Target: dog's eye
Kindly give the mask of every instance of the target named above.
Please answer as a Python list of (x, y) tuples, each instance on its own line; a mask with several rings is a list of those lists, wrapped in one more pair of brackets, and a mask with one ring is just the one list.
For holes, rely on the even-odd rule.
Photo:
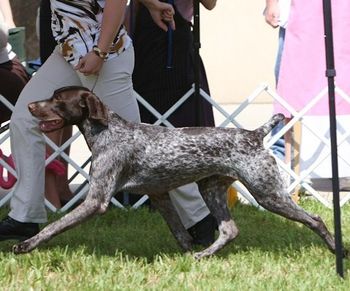
[(57, 103), (56, 108), (60, 109), (58, 110), (64, 111), (66, 107), (66, 104), (63, 102), (58, 102), (58, 105)]
[(62, 101), (62, 98), (59, 96), (54, 96), (53, 100), (56, 102), (58, 102)]

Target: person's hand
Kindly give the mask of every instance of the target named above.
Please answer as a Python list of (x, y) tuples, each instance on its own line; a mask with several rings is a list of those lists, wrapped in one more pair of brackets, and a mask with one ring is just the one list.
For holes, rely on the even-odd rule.
[(80, 59), (78, 64), (73, 69), (77, 70), (87, 76), (93, 74), (97, 76), (103, 65), (104, 61), (104, 60), (98, 56), (93, 52), (90, 52)]
[(173, 6), (167, 3), (161, 2), (157, 0), (155, 1), (145, 1), (144, 4), (148, 9), (154, 22), (162, 29), (165, 31), (169, 30), (168, 29), (168, 24), (174, 31), (175, 27), (175, 22), (173, 17), (175, 13)]
[(277, 1), (271, 1), (274, 2), (269, 5), (267, 5), (265, 11), (264, 10), (265, 21), (274, 28), (278, 27), (279, 26), (280, 10)]

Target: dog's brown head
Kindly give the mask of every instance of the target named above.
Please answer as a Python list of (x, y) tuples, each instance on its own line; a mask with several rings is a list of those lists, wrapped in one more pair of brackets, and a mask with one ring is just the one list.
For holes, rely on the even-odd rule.
[(44, 132), (50, 132), (61, 128), (68, 125), (78, 124), (87, 118), (95, 121), (107, 127), (108, 121), (107, 109), (98, 97), (85, 87), (73, 86), (61, 88), (55, 91), (50, 99), (29, 103), (28, 108), (32, 115), (36, 117), (40, 120), (39, 127)]

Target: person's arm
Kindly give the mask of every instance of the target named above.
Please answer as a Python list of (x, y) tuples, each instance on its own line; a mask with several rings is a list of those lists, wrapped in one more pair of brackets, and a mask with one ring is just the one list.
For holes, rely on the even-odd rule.
[(173, 17), (175, 12), (173, 6), (167, 3), (161, 2), (158, 0), (137, 0), (140, 2), (145, 6), (146, 6), (150, 13), (153, 20), (159, 27), (165, 31), (169, 30), (168, 29), (168, 23), (172, 29), (175, 29), (175, 23)]
[(8, 29), (16, 27), (15, 23), (14, 22), (11, 7), (9, 1), (10, 0), (0, 0), (0, 9), (3, 16), (6, 24), (7, 24)]
[(275, 28), (279, 26), (279, 21), (280, 11), (278, 3), (278, 0), (266, 0), (266, 7), (264, 11), (265, 21), (270, 25)]
[(112, 43), (115, 38), (118, 31), (123, 21), (125, 11), (127, 3), (127, 0), (106, 0), (103, 15), (100, 37), (98, 42), (98, 46), (100, 50), (104, 52), (108, 52)]
[[(123, 21), (124, 14), (127, 2), (127, 0), (106, 0), (105, 3), (102, 20), (100, 36), (97, 45), (98, 49), (103, 53), (108, 53), (111, 45)], [(81, 59), (75, 69), (86, 75), (97, 74), (103, 66), (104, 59), (96, 55), (94, 51), (90, 52)]]
[(201, 3), (206, 9), (211, 10), (216, 6), (216, 2), (218, 1), (214, 0), (200, 0)]

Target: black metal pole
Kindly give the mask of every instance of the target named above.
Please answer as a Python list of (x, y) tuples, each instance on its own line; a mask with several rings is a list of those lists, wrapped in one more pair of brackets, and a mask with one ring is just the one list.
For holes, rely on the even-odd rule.
[(194, 97), (196, 101), (197, 106), (196, 111), (196, 120), (197, 126), (200, 125), (201, 116), (200, 95), (200, 56), (199, 51), (201, 46), (200, 39), (200, 5), (200, 1), (198, 0), (193, 0), (193, 11), (194, 15), (193, 24), (193, 31), (194, 53), (194, 84), (195, 90)]
[(336, 72), (334, 62), (333, 37), (331, 4), (331, 0), (323, 0), (323, 11), (324, 21), (325, 41), (326, 63), (326, 76), (328, 80), (329, 112), (330, 122), (331, 155), (332, 159), (332, 176), (333, 198), (333, 205), (335, 237), (336, 257), (336, 270), (339, 276), (344, 277), (343, 266), (343, 250), (342, 245), (341, 222), (341, 215), (339, 193), (339, 181), (337, 151), (337, 134), (336, 119), (335, 96), (335, 92), (334, 77), (336, 76)]

